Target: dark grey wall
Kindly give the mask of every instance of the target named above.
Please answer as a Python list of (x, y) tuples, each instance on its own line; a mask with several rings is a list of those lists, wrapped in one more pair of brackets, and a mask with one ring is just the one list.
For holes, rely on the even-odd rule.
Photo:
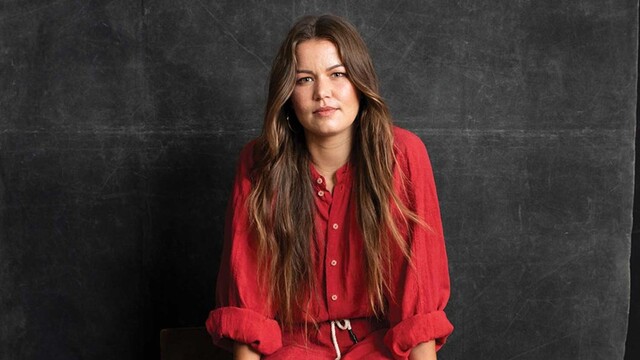
[[(634, 194), (633, 219), (631, 242), (630, 269), (631, 274), (630, 293), (630, 309), (628, 323), (627, 339), (625, 345), (625, 355), (624, 360), (634, 360), (640, 357), (640, 317), (640, 183), (639, 179), (640, 171), (640, 162), (636, 161), (634, 168), (635, 175)], [(636, 125), (635, 158), (640, 158), (640, 127), (638, 127), (638, 119), (640, 112), (636, 107)]]
[(331, 12), (348, 17), (361, 31), (369, 45), (382, 81), (382, 89), (398, 124), (420, 134), (430, 150), (440, 195), (449, 253), (453, 291), (448, 312), (457, 329), (439, 356), (443, 359), (622, 359), (627, 321), (635, 124), (637, 35), (637, 1), (579, 1), (335, 1), (323, 6), (313, 1), (129, 1), (38, 1), (8, 0), (0, 6), (0, 359), (157, 359), (159, 328), (201, 325), (211, 307), (219, 257), (223, 213), (239, 148), (259, 132), (268, 70), (275, 50), (293, 20), (302, 14)]

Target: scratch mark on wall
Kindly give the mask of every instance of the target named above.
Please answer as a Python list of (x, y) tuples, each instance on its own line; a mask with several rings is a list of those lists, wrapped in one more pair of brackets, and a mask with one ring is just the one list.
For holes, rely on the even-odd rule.
[(52, 2), (42, 6), (36, 8), (16, 15), (4, 17), (0, 17), (0, 21), (4, 22), (5, 21), (30, 15), (36, 12), (38, 12), (51, 7), (61, 2), (61, 0), (57, 0), (57, 1)]
[(270, 70), (270, 67), (256, 54), (248, 48), (241, 43), (232, 33), (226, 30), (226, 26), (215, 16), (212, 11), (203, 4), (201, 0), (198, 0), (198, 2), (201, 6), (211, 17), (215, 22), (221, 25), (222, 32), (231, 39), (244, 51), (256, 59), (262, 66), (264, 68), (268, 71)]
[(520, 358), (525, 355), (551, 344), (556, 343), (560, 341), (563, 341), (567, 336), (559, 338), (552, 338), (552, 340), (548, 341), (545, 342), (541, 344), (519, 353), (513, 356), (508, 358), (507, 360), (512, 360)]
[(395, 7), (389, 15), (385, 20), (384, 22), (371, 37), (371, 44), (375, 43), (377, 39), (379, 39), (378, 35), (386, 26), (390, 20), (395, 14), (403, 2), (399, 0)]

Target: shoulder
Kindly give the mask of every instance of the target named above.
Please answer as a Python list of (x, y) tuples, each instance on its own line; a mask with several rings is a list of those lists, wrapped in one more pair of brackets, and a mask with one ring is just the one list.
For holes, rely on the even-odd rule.
[(419, 136), (412, 132), (408, 130), (396, 126), (393, 127), (394, 143), (394, 149), (396, 153), (396, 156), (400, 155), (404, 155), (403, 158), (412, 157), (406, 155), (414, 155), (417, 153), (426, 153), (426, 148), (423, 142)]
[(243, 145), (243, 146), (240, 152), (239, 159), (239, 163), (253, 163), (254, 159), (254, 155), (257, 147), (258, 147), (257, 143), (259, 139), (255, 138), (250, 141)]
[(237, 163), (237, 174), (242, 176), (247, 177), (253, 168), (254, 164), (254, 156), (256, 147), (257, 139), (253, 139), (244, 145), (241, 150), (239, 156)]
[(255, 138), (244, 144), (240, 152), (240, 154), (241, 158), (248, 157), (254, 158), (253, 157), (254, 149), (258, 148), (257, 142), (258, 144), (258, 138)]

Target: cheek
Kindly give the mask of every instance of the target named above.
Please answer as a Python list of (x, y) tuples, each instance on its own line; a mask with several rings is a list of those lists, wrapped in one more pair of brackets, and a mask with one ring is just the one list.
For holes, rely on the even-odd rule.
[(298, 90), (294, 90), (290, 98), (293, 107), (296, 111), (304, 108), (304, 95), (302, 91)]
[(357, 91), (355, 87), (350, 81), (345, 79), (345, 81), (341, 82), (336, 88), (337, 92), (344, 98), (351, 98), (355, 96), (356, 96)]
[(290, 99), (292, 108), (296, 114), (299, 110), (300, 109), (299, 104), (299, 96), (297, 96), (295, 92), (291, 95)]
[(359, 107), (359, 96), (357, 91), (353, 85), (351, 84), (345, 86), (341, 90), (341, 96), (343, 100), (343, 101), (347, 102), (349, 106)]

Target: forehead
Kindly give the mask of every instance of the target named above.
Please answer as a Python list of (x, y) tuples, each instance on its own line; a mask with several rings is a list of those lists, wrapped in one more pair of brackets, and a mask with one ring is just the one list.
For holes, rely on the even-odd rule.
[(337, 48), (333, 42), (325, 39), (310, 39), (297, 44), (295, 54), (298, 67), (305, 67), (305, 65), (325, 65), (332, 66), (341, 63), (341, 59)]

